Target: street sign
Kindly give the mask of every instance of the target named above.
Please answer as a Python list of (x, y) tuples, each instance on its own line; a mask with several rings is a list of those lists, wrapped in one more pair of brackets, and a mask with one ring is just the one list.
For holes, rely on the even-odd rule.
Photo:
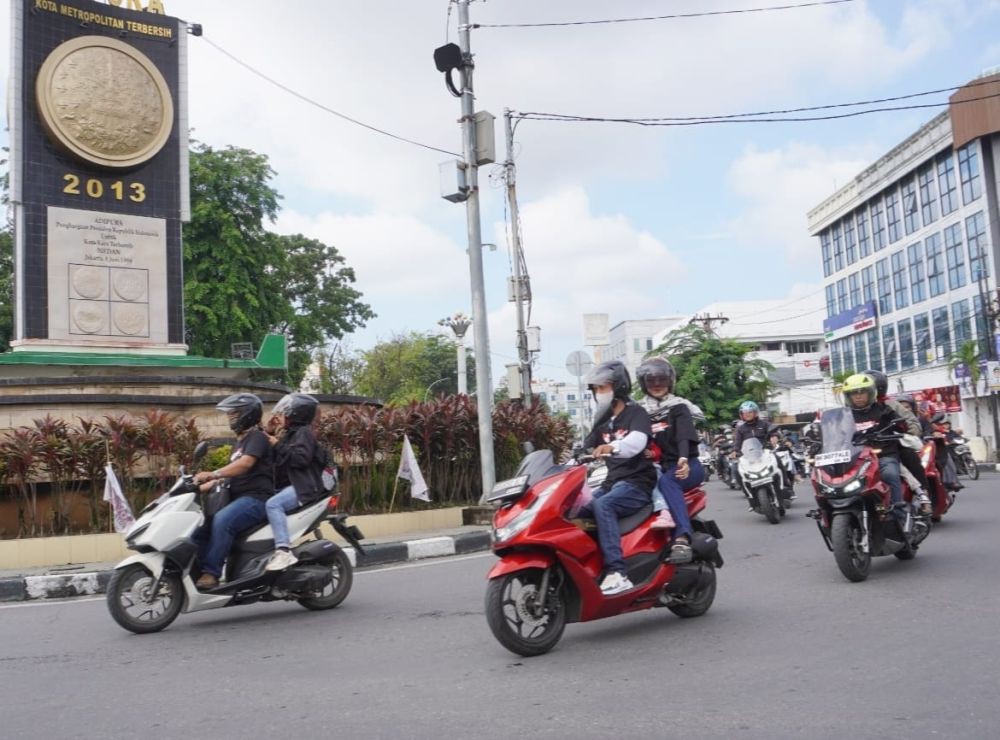
[(583, 351), (575, 351), (570, 353), (566, 360), (566, 368), (569, 373), (575, 377), (579, 378), (583, 376), (593, 367), (593, 363), (589, 355)]

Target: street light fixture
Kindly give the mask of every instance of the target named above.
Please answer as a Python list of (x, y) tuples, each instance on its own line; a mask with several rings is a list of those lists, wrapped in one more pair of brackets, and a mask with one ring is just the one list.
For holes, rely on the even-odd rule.
[(449, 378), (445, 377), (437, 380), (432, 383), (428, 387), (425, 392), (424, 401), (425, 402), (427, 401), (431, 390), (434, 386), (445, 381), (449, 380)]
[(466, 361), (464, 342), (464, 337), (472, 322), (471, 318), (460, 312), (453, 316), (442, 319), (437, 323), (441, 326), (446, 326), (451, 328), (456, 338), (457, 350), (457, 368), (458, 394), (467, 395)]

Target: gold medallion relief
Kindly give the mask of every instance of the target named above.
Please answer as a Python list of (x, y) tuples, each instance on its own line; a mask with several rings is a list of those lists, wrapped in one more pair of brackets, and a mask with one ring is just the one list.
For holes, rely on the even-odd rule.
[(135, 166), (149, 160), (159, 152), (169, 137), (173, 121), (173, 104), (166, 81), (150, 59), (133, 47), (116, 39), (98, 36), (83, 36), (64, 43), (52, 51), (41, 67), (36, 83), (37, 104), (43, 124), (54, 141), (69, 152), (90, 163), (109, 168), (123, 168)]

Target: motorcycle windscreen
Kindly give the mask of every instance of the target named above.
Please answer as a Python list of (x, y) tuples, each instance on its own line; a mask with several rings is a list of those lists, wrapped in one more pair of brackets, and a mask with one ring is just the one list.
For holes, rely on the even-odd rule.
[(751, 438), (744, 441), (741, 450), (742, 454), (751, 465), (755, 465), (759, 464), (763, 456), (763, 447), (759, 439), (755, 438)]
[(822, 446), (821, 451), (815, 458), (815, 466), (820, 467), (826, 467), (832, 472), (837, 473), (842, 465), (850, 464), (857, 456), (862, 448), (854, 445), (853, 441), (856, 430), (856, 426), (853, 414), (849, 408), (842, 407), (825, 410), (822, 414), (820, 421), (820, 429)]

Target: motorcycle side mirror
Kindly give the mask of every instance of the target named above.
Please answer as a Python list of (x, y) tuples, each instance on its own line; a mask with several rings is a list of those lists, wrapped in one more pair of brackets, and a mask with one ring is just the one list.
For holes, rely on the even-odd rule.
[(197, 444), (193, 454), (193, 466), (196, 467), (200, 461), (204, 458), (208, 451), (209, 446), (207, 441), (202, 441)]

